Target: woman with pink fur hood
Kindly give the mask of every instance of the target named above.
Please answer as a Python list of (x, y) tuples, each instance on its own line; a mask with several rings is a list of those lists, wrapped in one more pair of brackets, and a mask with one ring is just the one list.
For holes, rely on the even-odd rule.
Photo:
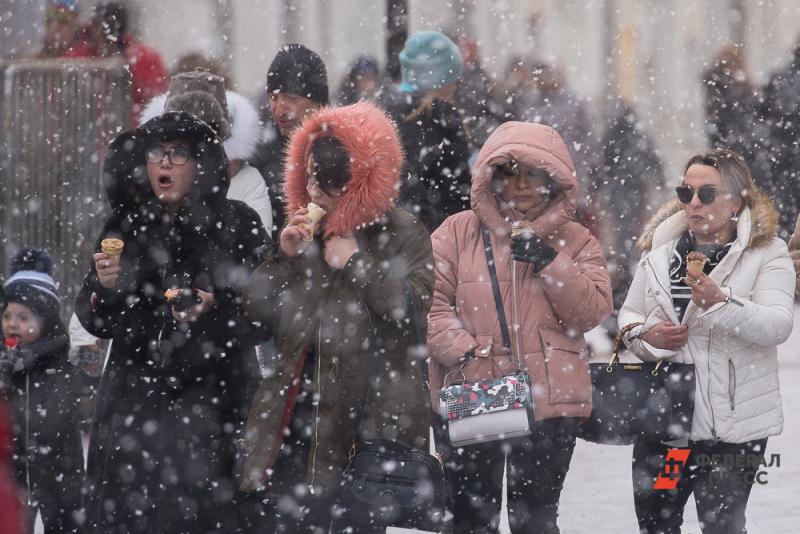
[[(256, 506), (265, 506), (263, 516), (277, 518), (277, 532), (328, 531), (332, 506), (336, 501), (356, 432), (356, 421), (376, 351), (380, 357), (373, 380), (381, 394), (369, 399), (360, 437), (396, 440), (427, 451), (430, 420), (423, 389), (423, 359), (415, 356), (416, 339), (408, 320), (412, 313), (423, 319), (428, 311), (434, 282), (433, 259), (429, 234), (420, 220), (394, 206), (404, 159), (398, 133), (391, 121), (376, 106), (364, 102), (340, 108), (326, 108), (307, 118), (291, 138), (285, 168), (286, 225), (265, 263), (256, 271), (246, 287), (244, 298), (249, 318), (276, 327), (277, 356), (270, 373), (258, 390), (247, 423), (243, 489), (258, 495)], [(318, 224), (309, 209), (310, 201), (326, 212)]]
[[(438, 393), (448, 373), (463, 366), (466, 381), (493, 379), (513, 371), (517, 360), (530, 377), (534, 402), (534, 422), (530, 436), (481, 443), (460, 448), (439, 447), (447, 458), (454, 498), (454, 531), (461, 533), (494, 532), (499, 521), (504, 464), (508, 460), (508, 509), (511, 532), (555, 533), (559, 497), (575, 444), (578, 422), (590, 414), (592, 392), (586, 344), (582, 335), (612, 313), (610, 282), (604, 255), (596, 239), (574, 219), (579, 187), (572, 160), (560, 135), (549, 126), (509, 121), (496, 129), (480, 151), (472, 177), (471, 209), (449, 217), (432, 235), (436, 275), (434, 295), (428, 322), (428, 349), (430, 356), (431, 397), (435, 408), (439, 403)], [(508, 319), (513, 359), (508, 358), (503, 342), (482, 237), (482, 225), (489, 231), (504, 313)], [(527, 228), (512, 238), (512, 224)]]

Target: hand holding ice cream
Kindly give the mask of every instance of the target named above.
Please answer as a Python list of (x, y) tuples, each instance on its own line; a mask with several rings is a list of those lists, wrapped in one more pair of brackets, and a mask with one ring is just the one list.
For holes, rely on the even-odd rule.
[(708, 258), (703, 254), (697, 251), (693, 251), (686, 255), (687, 269), (687, 278), (693, 281), (699, 280), (704, 271), (705, 264), (708, 262)]
[(114, 238), (106, 238), (101, 241), (101, 252), (93, 254), (98, 279), (101, 286), (108, 289), (114, 288), (121, 272), (120, 261), (120, 257), (124, 248), (124, 241)]
[(704, 273), (704, 268), (709, 259), (700, 252), (693, 251), (686, 255), (687, 270), (685, 278), (683, 280), (692, 290), (692, 299), (695, 304), (702, 309), (706, 309), (720, 302), (725, 301), (728, 296), (717, 284), (716, 282)]
[(280, 235), (280, 247), (284, 254), (291, 258), (296, 257), (306, 250), (313, 238), (321, 219), (326, 215), (326, 211), (318, 205), (312, 202), (307, 207), (299, 208), (292, 216)]

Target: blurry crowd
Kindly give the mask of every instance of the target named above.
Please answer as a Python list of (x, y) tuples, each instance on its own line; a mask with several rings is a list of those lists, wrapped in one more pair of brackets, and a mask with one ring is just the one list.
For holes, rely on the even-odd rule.
[[(98, 235), (96, 253), (79, 266), (89, 268), (69, 322), (58, 317), (59, 294), (47, 253), (28, 248), (17, 253), (5, 280), (0, 386), (8, 400), (11, 425), (0, 410), (0, 509), (8, 534), (30, 530), (38, 510), (46, 532), (290, 532), (330, 523), (335, 532), (360, 532), (331, 514), (355, 424), (362, 386), (375, 380), (365, 363), (376, 350), (385, 356), (382, 399), (372, 407), (379, 414), (367, 431), (426, 449), (430, 416), (419, 362), (408, 363), (412, 342), (405, 317), (428, 317), (431, 381), (440, 387), (448, 370), (474, 360), (474, 377), (497, 375), (496, 317), (486, 280), (481, 227), (491, 230), (499, 270), (511, 269), (521, 282), (523, 338), (517, 354), (533, 377), (556, 392), (536, 400), (543, 418), (529, 441), (450, 454), (457, 532), (488, 532), (499, 511), (496, 467), (509, 457), (513, 499), (538, 505), (511, 518), (513, 531), (530, 521), (553, 533), (560, 490), (574, 446), (578, 419), (589, 414), (591, 385), (567, 372), (549, 370), (551, 350), (584, 354), (581, 334), (602, 323), (613, 336), (618, 312), (630, 293), (643, 248), (636, 243), (664, 196), (664, 166), (653, 132), (646, 131), (632, 102), (618, 101), (605, 121), (554, 62), (527, 56), (513, 57), (499, 80), (482, 68), (477, 43), (466, 34), (423, 31), (411, 34), (400, 54), (401, 80), (390, 81), (373, 55), (355, 57), (337, 89), (331, 89), (322, 57), (302, 44), (284, 44), (267, 68), (266, 87), (255, 104), (235, 90), (225, 62), (196, 52), (182, 56), (168, 73), (158, 53), (131, 36), (124, 2), (100, 2), (85, 21), (76, 0), (48, 2), (46, 38), (37, 59), (119, 57), (129, 66), (134, 129), (117, 137), (109, 148), (103, 175), (112, 214)], [(729, 180), (726, 158), (753, 174), (742, 196), (761, 190), (772, 199), (724, 204), (726, 226), (708, 237), (728, 246), (713, 250), (720, 262), (746, 228), (739, 223), (743, 211), (776, 204), (779, 226), (759, 226), (764, 241), (792, 233), (799, 208), (800, 53), (762, 89), (751, 80), (741, 47), (730, 46), (702, 74), (709, 146), (728, 148), (688, 163), (682, 179), (688, 184), (692, 165), (716, 169), (721, 180)], [(721, 199), (690, 190), (684, 208), (705, 209)], [(785, 246), (773, 243), (780, 268), (794, 276)], [(511, 221), (532, 223), (525, 241), (510, 236)], [(125, 243), (118, 255), (100, 244), (109, 237)], [(524, 458), (535, 458), (553, 469), (533, 473)], [(184, 291), (189, 306), (163, 296), (166, 290)], [(324, 224), (312, 226), (311, 203), (324, 212)], [(544, 488), (534, 496), (526, 480), (538, 477)], [(691, 292), (684, 272), (670, 283)], [(84, 467), (81, 431), (88, 440), (88, 465)], [(12, 487), (21, 488), (26, 506), (17, 505)], [(785, 276), (774, 283), (792, 298)], [(629, 314), (648, 313), (628, 303)], [(763, 342), (775, 346), (782, 333)]]

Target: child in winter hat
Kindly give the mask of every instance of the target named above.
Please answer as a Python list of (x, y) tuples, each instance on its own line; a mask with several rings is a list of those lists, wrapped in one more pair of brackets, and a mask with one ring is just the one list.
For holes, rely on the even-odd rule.
[(42, 332), (51, 333), (55, 335), (63, 335), (66, 331), (59, 314), (60, 306), (60, 299), (57, 287), (52, 275), (52, 260), (44, 251), (36, 249), (23, 249), (11, 260), (10, 269), (10, 276), (4, 287), (6, 307), (12, 303), (16, 303), (26, 307), (40, 319)]
[(69, 340), (59, 314), (60, 300), (56, 284), (52, 277), (52, 261), (44, 251), (25, 248), (12, 259), (9, 279), (3, 288), (6, 303), (2, 313), (2, 342), (0, 346), (0, 391), (11, 409), (13, 422), (14, 468), (18, 485), (25, 491), (30, 509), (27, 515), (30, 523), (40, 511), (46, 532), (77, 532), (77, 519), (80, 509), (83, 474), (83, 458), (72, 386), (74, 371), (68, 360)]
[(461, 75), (463, 70), (461, 54), (456, 44), (444, 34), (434, 31), (422, 31), (411, 35), (407, 40), (399, 56), (401, 66), (402, 82), (399, 87), (404, 92), (423, 92), (439, 89), (457, 82)]

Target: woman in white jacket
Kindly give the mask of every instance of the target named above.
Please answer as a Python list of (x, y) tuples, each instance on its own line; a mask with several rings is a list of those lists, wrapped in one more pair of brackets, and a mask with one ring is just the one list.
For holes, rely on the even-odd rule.
[[(645, 361), (664, 360), (695, 364), (696, 384), (693, 423), (688, 443), (656, 443), (640, 440), (633, 448), (634, 501), (641, 533), (679, 534), (686, 502), (693, 492), (703, 533), (745, 534), (745, 509), (759, 464), (763, 461), (768, 437), (781, 433), (783, 421), (778, 376), (777, 345), (786, 340), (792, 330), (795, 272), (785, 243), (777, 238), (778, 215), (770, 199), (756, 188), (744, 159), (729, 150), (721, 148), (691, 157), (684, 169), (682, 184), (676, 188), (677, 198), (664, 206), (646, 228), (638, 244), (645, 252), (619, 316), (620, 328), (640, 322), (624, 338), (629, 350)], [(677, 447), (691, 449), (675, 490), (653, 490), (654, 481), (664, 469), (667, 451)], [(709, 259), (699, 276), (687, 276), (686, 255), (692, 251), (702, 252)]]

